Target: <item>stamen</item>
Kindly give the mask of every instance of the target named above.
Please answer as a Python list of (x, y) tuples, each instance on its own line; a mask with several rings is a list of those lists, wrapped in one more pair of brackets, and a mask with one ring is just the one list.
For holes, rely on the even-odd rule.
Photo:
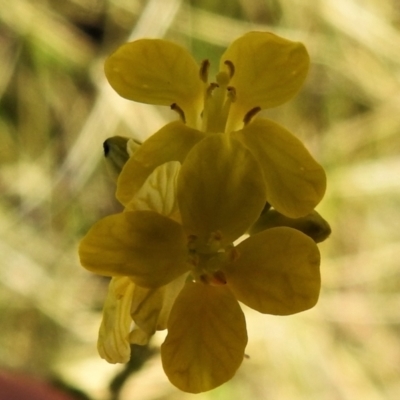
[(209, 279), (209, 283), (213, 286), (218, 286), (225, 285), (227, 282), (227, 280), (224, 273), (220, 270), (216, 272), (211, 276), (211, 279)]
[(219, 250), (221, 243), (223, 237), (221, 232), (219, 231), (215, 231), (210, 234), (208, 239), (205, 245), (204, 251), (209, 254), (217, 252)]
[(232, 263), (238, 260), (240, 256), (240, 255), (239, 251), (235, 248), (234, 247), (229, 251), (228, 255), (228, 259), (230, 263)]
[(214, 105), (216, 100), (215, 98), (214, 91), (219, 88), (219, 85), (215, 82), (211, 82), (207, 87), (205, 91), (204, 102), (204, 109), (202, 115), (202, 130), (205, 131), (209, 130), (209, 120), (213, 118), (213, 113)]
[(223, 63), (228, 67), (230, 79), (234, 76), (235, 71), (235, 67), (232, 61), (228, 60), (227, 60)]
[(199, 281), (204, 284), (208, 284), (214, 286), (219, 286), (226, 285), (227, 281), (227, 280), (224, 273), (223, 272), (219, 270), (211, 275), (206, 273), (199, 275), (198, 281)]
[(211, 97), (212, 93), (215, 89), (219, 87), (218, 83), (212, 82), (207, 88), (206, 96), (209, 97)]
[(172, 110), (177, 112), (183, 122), (186, 123), (186, 120), (184, 112), (176, 103), (173, 103), (170, 107)]
[(256, 114), (261, 111), (261, 108), (259, 107), (255, 107), (248, 112), (247, 112), (243, 120), (245, 126), (248, 125)]
[(210, 63), (208, 59), (206, 59), (201, 62), (201, 64), (199, 74), (200, 75), (200, 79), (205, 83), (209, 82), (208, 81), (208, 77), (210, 65)]
[(228, 86), (227, 89), (228, 93), (228, 97), (232, 103), (236, 101), (236, 89), (234, 87), (230, 86)]
[(208, 243), (209, 244), (213, 243), (215, 241), (221, 241), (223, 236), (221, 231), (218, 230), (210, 234), (210, 237)]

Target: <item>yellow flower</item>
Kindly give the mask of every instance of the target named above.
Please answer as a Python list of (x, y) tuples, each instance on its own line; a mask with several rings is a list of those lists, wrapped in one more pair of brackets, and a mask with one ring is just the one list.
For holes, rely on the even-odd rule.
[[(122, 45), (105, 63), (105, 73), (112, 87), (122, 96), (131, 100), (151, 104), (171, 106), (180, 116), (180, 120), (168, 124), (149, 138), (126, 164), (119, 178), (117, 189), (117, 197), (125, 206), (141, 187), (149, 175), (157, 166), (169, 161), (184, 162), (189, 151), (208, 136), (223, 133), (239, 141), (254, 156), (261, 167), (267, 191), (265, 199), (279, 212), (291, 218), (297, 218), (309, 214), (323, 197), (326, 185), (325, 173), (322, 168), (312, 157), (300, 141), (283, 127), (270, 120), (253, 118), (260, 110), (277, 106), (287, 101), (297, 93), (303, 83), (309, 69), (309, 59), (306, 49), (301, 43), (293, 42), (265, 32), (250, 32), (233, 42), (222, 56), (215, 82), (208, 82), (209, 63), (205, 60), (199, 68), (192, 56), (185, 49), (168, 41), (156, 39), (143, 39)], [(204, 157), (208, 157), (206, 148)]]
[[(103, 309), (103, 317), (99, 332), (98, 343), (98, 350), (101, 357), (112, 363), (124, 363), (130, 360), (130, 344), (146, 345), (156, 330), (166, 329), (169, 313), (176, 297), (182, 288), (185, 281), (185, 275), (182, 275), (168, 284), (157, 288), (147, 288), (136, 285), (129, 276), (116, 276), (112, 277)], [(180, 166), (178, 162), (170, 162), (156, 168), (147, 180), (145, 184), (128, 206), (126, 211), (143, 210), (152, 210), (170, 218), (176, 218), (178, 213), (175, 191), (177, 173)], [(127, 145), (131, 155), (137, 147), (125, 140), (122, 144), (120, 139), (110, 138), (105, 143), (105, 150), (106, 159), (113, 155), (112, 170), (112, 175), (119, 164), (114, 162), (116, 156), (112, 152), (123, 152), (123, 148)], [(135, 324), (132, 331), (132, 320)]]
[[(240, 141), (227, 135), (209, 135), (189, 151), (176, 179), (176, 197), (180, 213), (174, 213), (174, 200), (168, 202), (163, 194), (161, 204), (170, 204), (163, 213), (135, 208), (136, 198), (130, 199), (131, 210), (104, 218), (93, 226), (81, 243), (80, 256), (82, 265), (91, 271), (113, 277), (128, 277), (141, 290), (153, 291), (164, 290), (177, 282), (164, 314), (160, 306), (156, 307), (156, 319), (167, 326), (168, 334), (161, 348), (163, 367), (170, 381), (183, 391), (196, 393), (212, 389), (224, 383), (233, 376), (243, 360), (247, 337), (245, 319), (239, 301), (260, 312), (281, 315), (293, 314), (311, 308), (317, 302), (320, 286), (319, 263), (319, 251), (313, 240), (295, 229), (283, 227), (269, 229), (248, 238), (235, 247), (232, 243), (255, 222), (264, 206), (267, 189), (262, 169), (250, 150), (243, 146)], [(143, 307), (153, 308), (153, 302), (141, 302)], [(160, 183), (161, 192), (174, 196), (175, 190), (163, 191)], [(147, 311), (141, 316), (148, 319), (152, 313)], [(146, 183), (141, 190), (149, 190)], [(206, 151), (209, 157), (203, 159)]]

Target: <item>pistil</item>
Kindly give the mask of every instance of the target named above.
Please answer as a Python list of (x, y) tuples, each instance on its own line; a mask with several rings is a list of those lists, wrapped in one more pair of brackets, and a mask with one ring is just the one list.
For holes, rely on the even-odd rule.
[(219, 72), (216, 77), (217, 83), (211, 83), (206, 93), (205, 104), (203, 115), (203, 128), (206, 132), (221, 133), (225, 131), (225, 128), (230, 106), (230, 98), (228, 95), (228, 86), (230, 78), (229, 74), (225, 72)]

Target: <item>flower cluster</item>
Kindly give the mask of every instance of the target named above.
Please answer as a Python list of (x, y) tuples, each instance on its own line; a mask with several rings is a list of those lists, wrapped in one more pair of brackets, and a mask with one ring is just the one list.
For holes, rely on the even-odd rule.
[[(326, 183), (324, 171), (299, 140), (284, 128), (272, 121), (256, 117), (259, 111), (282, 104), (294, 96), (303, 84), (309, 65), (309, 58), (304, 45), (264, 32), (250, 32), (233, 42), (222, 56), (215, 81), (209, 82), (209, 61), (203, 61), (200, 66), (182, 47), (164, 40), (144, 39), (125, 44), (106, 60), (105, 73), (111, 85), (121, 96), (138, 102), (169, 106), (178, 113), (178, 120), (167, 124), (143, 143), (126, 161), (118, 178), (117, 197), (125, 208), (125, 212), (107, 217), (95, 224), (82, 241), (79, 252), (82, 265), (90, 271), (112, 277), (100, 330), (98, 346), (101, 356), (111, 362), (126, 362), (130, 356), (129, 343), (145, 344), (156, 330), (169, 329), (161, 350), (163, 367), (170, 381), (181, 390), (196, 393), (215, 388), (231, 378), (242, 362), (247, 341), (246, 325), (240, 302), (262, 313), (287, 315), (307, 310), (316, 304), (320, 291), (319, 252), (315, 242), (326, 237), (326, 228), (317, 238), (301, 227), (316, 215), (314, 209), (324, 195)], [(263, 222), (269, 205), (279, 223)], [(235, 245), (246, 231), (251, 235)]]

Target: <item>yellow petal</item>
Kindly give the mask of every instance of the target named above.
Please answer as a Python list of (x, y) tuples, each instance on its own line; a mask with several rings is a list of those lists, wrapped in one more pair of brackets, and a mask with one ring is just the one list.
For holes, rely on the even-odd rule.
[(269, 229), (253, 236), (240, 243), (236, 248), (239, 258), (224, 270), (228, 284), (238, 300), (259, 312), (278, 315), (288, 315), (306, 310), (314, 306), (318, 299), (320, 288), (320, 274), (319, 270), (320, 260), (319, 250), (313, 240), (304, 234), (292, 228), (281, 227)]
[(255, 107), (268, 108), (277, 106), (287, 101), (295, 95), (302, 85), (306, 77), (310, 63), (308, 54), (303, 44), (284, 39), (271, 33), (263, 32), (249, 32), (232, 43), (221, 58), (220, 70), (226, 70), (225, 62), (230, 61), (234, 66), (234, 74), (229, 85), (234, 87), (236, 92), (236, 101), (232, 106), (232, 114), (239, 113), (243, 115)]
[(144, 346), (148, 344), (151, 337), (151, 336), (136, 326), (130, 333), (129, 336), (129, 342), (132, 344), (141, 345), (139, 346)]
[(324, 196), (326, 185), (326, 176), (324, 170), (313, 158), (301, 142), (288, 131), (281, 126), (269, 120), (263, 119), (256, 119), (240, 131), (232, 133), (232, 136), (238, 139), (248, 147), (259, 162), (263, 170), (267, 187), (267, 198), (269, 203), (282, 214), (292, 218), (302, 217), (310, 213)]
[(145, 210), (154, 211), (165, 216), (170, 217), (178, 213), (178, 208), (176, 196), (176, 183), (181, 164), (176, 161), (171, 161), (156, 168), (126, 207), (126, 210), (132, 211), (141, 210)]
[(132, 320), (130, 313), (132, 298), (135, 287), (134, 283), (127, 277), (113, 277), (110, 282), (108, 291), (103, 310), (103, 317), (99, 332), (97, 348), (101, 357), (111, 363), (125, 363), (129, 361), (131, 351), (129, 337)]
[(244, 315), (239, 305), (227, 287), (219, 286), (219, 287), (189, 282), (185, 286), (173, 306), (168, 324), (168, 335), (161, 348), (162, 363), (166, 374), (172, 383), (181, 390), (192, 393), (197, 393), (210, 390), (222, 384), (231, 379), (241, 364), (244, 356), (244, 350), (247, 343), (247, 336)]
[(129, 156), (130, 157), (139, 149), (142, 143), (132, 138), (129, 138), (126, 144), (126, 149)]
[(199, 238), (202, 242), (208, 240), (210, 233), (218, 231), (222, 232), (222, 243), (227, 244), (232, 242), (246, 231), (249, 226), (258, 218), (265, 203), (266, 196), (264, 180), (259, 164), (248, 149), (236, 140), (225, 134), (212, 134), (195, 146), (187, 156), (178, 178), (178, 202), (181, 213), (183, 226), (186, 232)]
[(165, 285), (187, 271), (186, 263), (187, 249), (186, 244), (187, 240), (181, 226), (171, 219), (150, 211), (138, 211), (134, 212), (126, 212), (106, 217), (95, 224), (89, 231), (80, 244), (79, 252), (81, 264), (90, 271), (103, 275), (114, 276), (131, 276), (135, 283), (141, 286), (153, 288)]
[[(170, 105), (176, 102), (184, 111), (193, 112), (195, 108), (200, 112), (201, 102), (203, 91), (203, 85), (199, 75), (200, 68), (194, 59), (183, 47), (168, 41), (157, 39), (142, 39), (121, 45), (105, 62), (105, 74), (112, 87), (123, 97), (137, 102), (160, 105)], [(188, 106), (191, 110), (185, 110)]]
[(137, 286), (133, 297), (131, 308), (131, 315), (135, 325), (149, 337), (155, 333), (159, 315), (163, 302), (163, 290), (164, 286), (157, 288), (146, 288)]
[(171, 310), (175, 302), (177, 297), (183, 288), (187, 280), (189, 273), (182, 275), (168, 284), (163, 287), (163, 302), (162, 307), (160, 311), (157, 323), (156, 330), (162, 330), (167, 329), (167, 326)]
[(186, 274), (179, 277), (168, 284), (159, 288), (149, 289), (136, 286), (132, 301), (131, 310), (131, 316), (137, 327), (138, 327), (150, 337), (158, 330), (166, 329), (168, 319), (173, 303), (183, 287), (186, 279)]
[(178, 161), (182, 163), (190, 149), (199, 141), (205, 137), (205, 134), (197, 130), (189, 128), (180, 121), (176, 121), (166, 125), (144, 142), (140, 148), (129, 159), (122, 170), (118, 180), (116, 197), (126, 207), (133, 197), (156, 167), (170, 161)]

